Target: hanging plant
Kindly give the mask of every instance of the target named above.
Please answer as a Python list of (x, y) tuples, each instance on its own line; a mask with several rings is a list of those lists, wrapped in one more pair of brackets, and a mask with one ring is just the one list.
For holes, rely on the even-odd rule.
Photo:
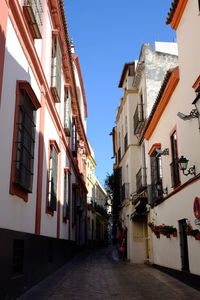
[(184, 224), (184, 229), (187, 235), (195, 237), (196, 240), (200, 240), (200, 233), (199, 229), (193, 229), (193, 228), (188, 220), (187, 221), (185, 225)]
[(159, 236), (160, 238), (160, 234), (162, 234), (168, 238), (172, 235), (175, 237), (177, 237), (177, 229), (172, 226), (166, 225), (164, 224), (156, 226), (155, 227), (154, 223), (150, 222), (149, 224), (148, 222), (148, 225), (157, 237)]

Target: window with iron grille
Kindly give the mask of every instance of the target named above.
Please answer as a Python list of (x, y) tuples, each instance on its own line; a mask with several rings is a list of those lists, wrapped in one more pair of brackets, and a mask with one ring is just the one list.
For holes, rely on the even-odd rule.
[(67, 89), (65, 93), (64, 104), (64, 128), (67, 136), (70, 136), (71, 126), (71, 99), (69, 90)]
[(41, 106), (37, 99), (29, 83), (25, 81), (17, 81), (16, 98), (16, 105), (14, 125), (13, 154), (12, 152), (11, 178), (10, 193), (19, 196), (25, 200), (27, 200), (27, 194), (32, 192), (33, 181), (34, 159), (35, 137), (35, 124), (36, 110)]
[(75, 157), (77, 154), (77, 126), (75, 118), (73, 118), (72, 129), (72, 152)]
[(171, 136), (171, 143), (172, 161), (170, 165), (171, 169), (171, 173), (172, 187), (174, 187), (180, 184), (180, 177), (179, 172), (178, 159), (177, 142), (177, 135), (175, 130)]
[(27, 21), (32, 35), (34, 39), (38, 39), (42, 38), (41, 31), (42, 33), (42, 15), (43, 13), (42, 0), (24, 0), (23, 8), (25, 17)]
[(48, 201), (48, 207), (55, 211), (57, 206), (57, 181), (58, 163), (58, 154), (57, 150), (53, 144), (50, 144), (50, 152), (49, 171), (49, 182)]
[(69, 210), (70, 194), (70, 174), (68, 169), (65, 169), (64, 172), (64, 210), (63, 215), (64, 219), (69, 219)]
[(21, 94), (21, 99), (19, 107), (19, 119), (17, 124), (18, 126), (18, 136), (16, 142), (17, 153), (16, 157), (15, 166), (15, 179), (14, 183), (19, 185), (23, 188), (30, 193), (32, 192), (33, 174), (34, 149), (35, 141), (35, 108), (30, 100), (28, 95), (26, 91), (22, 89)]
[(161, 156), (157, 156), (156, 154), (158, 153), (155, 151), (154, 151), (151, 156), (150, 158), (151, 166), (151, 191), (154, 196), (154, 199), (151, 201), (155, 202), (163, 198), (163, 194), (162, 194), (161, 190), (157, 190), (157, 186), (158, 184), (162, 186), (162, 165)]
[(24, 250), (24, 241), (22, 240), (17, 240), (17, 239), (13, 241), (13, 255), (12, 270), (12, 274), (14, 277), (19, 276), (23, 274), (23, 268)]
[(51, 79), (51, 88), (55, 101), (56, 102), (60, 102), (61, 92), (61, 74), (62, 56), (61, 49), (58, 34), (53, 34), (52, 41), (52, 60)]

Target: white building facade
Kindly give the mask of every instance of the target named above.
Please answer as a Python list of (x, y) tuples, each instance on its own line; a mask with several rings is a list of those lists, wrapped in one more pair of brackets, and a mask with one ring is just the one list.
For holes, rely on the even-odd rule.
[(0, 144), (1, 161), (0, 166), (0, 208), (1, 271), (0, 276), (1, 280), (0, 297), (16, 296), (22, 292), (40, 279), (54, 270), (71, 257), (76, 251), (77, 247), (86, 244), (86, 220), (87, 208), (86, 200), (87, 190), (85, 185), (86, 169), (86, 158), (90, 152), (86, 136), (85, 119), (87, 115), (87, 108), (83, 84), (77, 55), (71, 53), (71, 45), (68, 35), (63, 3), (59, 1), (36, 0), (32, 1), (4, 1), (0, 2), (1, 17), (0, 23), (1, 37), (0, 51), (2, 54), (0, 62), (1, 73), (0, 84), (0, 136), (4, 138), (4, 142)]

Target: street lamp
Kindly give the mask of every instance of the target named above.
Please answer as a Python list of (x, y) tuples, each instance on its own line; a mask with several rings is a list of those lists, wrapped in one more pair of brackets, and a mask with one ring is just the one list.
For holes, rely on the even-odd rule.
[(190, 175), (194, 175), (194, 176), (196, 175), (195, 166), (196, 165), (194, 165), (187, 170), (187, 172), (186, 174), (185, 171), (187, 169), (189, 160), (183, 156), (182, 155), (180, 159), (178, 159), (178, 163), (180, 170), (182, 170), (184, 175), (186, 176)]

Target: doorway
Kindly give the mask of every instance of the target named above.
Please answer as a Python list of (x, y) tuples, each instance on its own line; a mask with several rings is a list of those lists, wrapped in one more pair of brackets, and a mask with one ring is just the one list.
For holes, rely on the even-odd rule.
[(179, 225), (180, 243), (180, 249), (181, 259), (182, 267), (182, 271), (189, 272), (190, 272), (189, 267), (189, 263), (188, 248), (188, 244), (187, 235), (185, 231), (186, 224), (186, 220), (184, 219), (180, 220), (179, 221)]

